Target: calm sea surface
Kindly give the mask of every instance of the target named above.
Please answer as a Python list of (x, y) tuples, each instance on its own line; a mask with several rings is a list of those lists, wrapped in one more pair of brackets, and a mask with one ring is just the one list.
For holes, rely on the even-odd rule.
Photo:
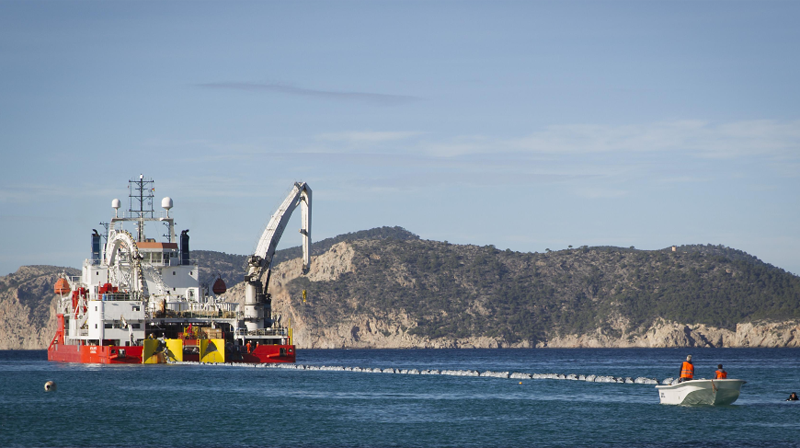
[[(107, 366), (47, 363), (45, 351), (0, 351), (0, 446), (7, 447), (442, 447), (600, 446), (615, 447), (708, 447), (765, 446), (800, 447), (800, 402), (784, 402), (791, 391), (800, 392), (800, 349), (624, 349), (504, 350), (298, 350), (298, 365), (467, 370), (604, 375), (663, 378), (676, 376), (685, 354), (693, 354), (697, 377), (710, 377), (718, 363), (723, 363), (730, 377), (748, 380), (737, 403), (726, 407), (684, 407), (660, 405), (653, 385), (595, 383), (561, 380), (520, 380), (495, 378), (281, 369), (220, 365), (165, 365)], [(57, 382), (58, 391), (47, 393), (42, 387), (48, 379)]]

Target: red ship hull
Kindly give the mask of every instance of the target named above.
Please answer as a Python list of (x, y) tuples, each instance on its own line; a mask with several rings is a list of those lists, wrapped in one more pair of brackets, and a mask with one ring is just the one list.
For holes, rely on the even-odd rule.
[[(64, 344), (64, 320), (63, 315), (58, 315), (58, 329), (48, 348), (48, 361), (93, 364), (143, 364), (143, 346), (109, 346)], [(226, 352), (225, 361), (239, 363), (294, 363), (296, 360), (295, 345), (259, 345), (249, 353)], [(183, 357), (183, 361), (199, 361), (199, 354), (187, 353)], [(186, 340), (186, 342), (196, 346), (197, 340)]]
[[(90, 364), (142, 364), (143, 347), (90, 346), (51, 344), (48, 350), (48, 360), (56, 362), (66, 362)], [(271, 346), (260, 346), (251, 353), (233, 354), (230, 358), (226, 357), (226, 362), (253, 363), (296, 363), (295, 347), (291, 345), (273, 345)], [(184, 356), (184, 361), (199, 361), (199, 356), (188, 354)]]
[(90, 346), (74, 345), (52, 344), (48, 350), (48, 360), (58, 362), (67, 362), (97, 364), (142, 364), (142, 347)]

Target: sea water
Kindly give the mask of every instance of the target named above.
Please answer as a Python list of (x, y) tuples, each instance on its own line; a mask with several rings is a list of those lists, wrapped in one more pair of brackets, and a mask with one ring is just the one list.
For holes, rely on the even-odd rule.
[[(790, 392), (800, 392), (800, 349), (577, 349), (413, 350), (298, 350), (297, 364), (313, 368), (293, 369), (229, 365), (84, 365), (47, 362), (45, 351), (0, 351), (0, 446), (39, 447), (504, 447), (539, 446), (675, 447), (800, 446), (800, 402), (785, 402)], [(365, 369), (469, 370), (483, 372), (551, 373), (661, 379), (676, 376), (686, 355), (692, 353), (697, 377), (711, 377), (718, 363), (723, 363), (731, 378), (747, 380), (735, 405), (686, 407), (660, 405), (654, 385), (585, 382), (581, 381), (316, 370), (319, 366), (359, 367)], [(45, 381), (55, 381), (58, 391), (44, 392)]]

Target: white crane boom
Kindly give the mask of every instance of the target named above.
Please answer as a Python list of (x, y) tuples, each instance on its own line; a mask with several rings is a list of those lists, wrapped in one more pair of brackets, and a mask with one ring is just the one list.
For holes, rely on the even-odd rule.
[[(294, 209), (299, 205), (301, 206), (302, 220), (301, 228), (303, 251), (303, 273), (307, 272), (310, 265), (311, 225), (311, 199), (312, 193), (310, 188), (305, 182), (296, 182), (291, 191), (278, 209), (272, 216), (258, 243), (254, 254), (248, 258), (247, 272), (244, 279), (246, 284), (245, 311), (245, 323), (249, 332), (265, 328), (265, 324), (271, 324), (271, 305), (269, 296), (266, 292), (270, 278), (272, 261), (277, 246)], [(266, 271), (266, 279), (262, 285), (261, 278)]]
[(269, 269), (277, 246), (294, 209), (300, 204), (302, 217), (301, 229), (303, 250), (303, 269), (306, 273), (311, 260), (309, 251), (311, 226), (311, 190), (306, 183), (296, 181), (292, 190), (278, 209), (272, 216), (259, 241), (254, 254), (262, 258), (262, 268)]

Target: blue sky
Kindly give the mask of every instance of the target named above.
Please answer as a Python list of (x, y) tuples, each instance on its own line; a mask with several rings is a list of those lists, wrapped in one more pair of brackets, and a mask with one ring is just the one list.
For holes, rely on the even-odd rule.
[[(172, 196), (177, 227), (191, 229), (192, 247), (241, 254), (251, 252), (267, 220), (296, 180), (307, 181), (314, 191), (313, 239), (380, 226), (401, 226), (427, 239), (539, 252), (583, 245), (612, 245), (654, 250), (676, 244), (721, 244), (743, 250), (792, 273), (800, 273), (800, 122), (799, 1), (731, 1), (299, 2), (0, 1), (0, 148), (5, 168), (0, 183), (0, 275), (31, 263), (77, 267), (89, 255), (91, 230), (110, 218), (112, 198), (127, 199), (127, 181), (142, 174), (156, 180), (156, 199)], [(300, 237), (289, 229), (281, 247), (300, 244)]]

